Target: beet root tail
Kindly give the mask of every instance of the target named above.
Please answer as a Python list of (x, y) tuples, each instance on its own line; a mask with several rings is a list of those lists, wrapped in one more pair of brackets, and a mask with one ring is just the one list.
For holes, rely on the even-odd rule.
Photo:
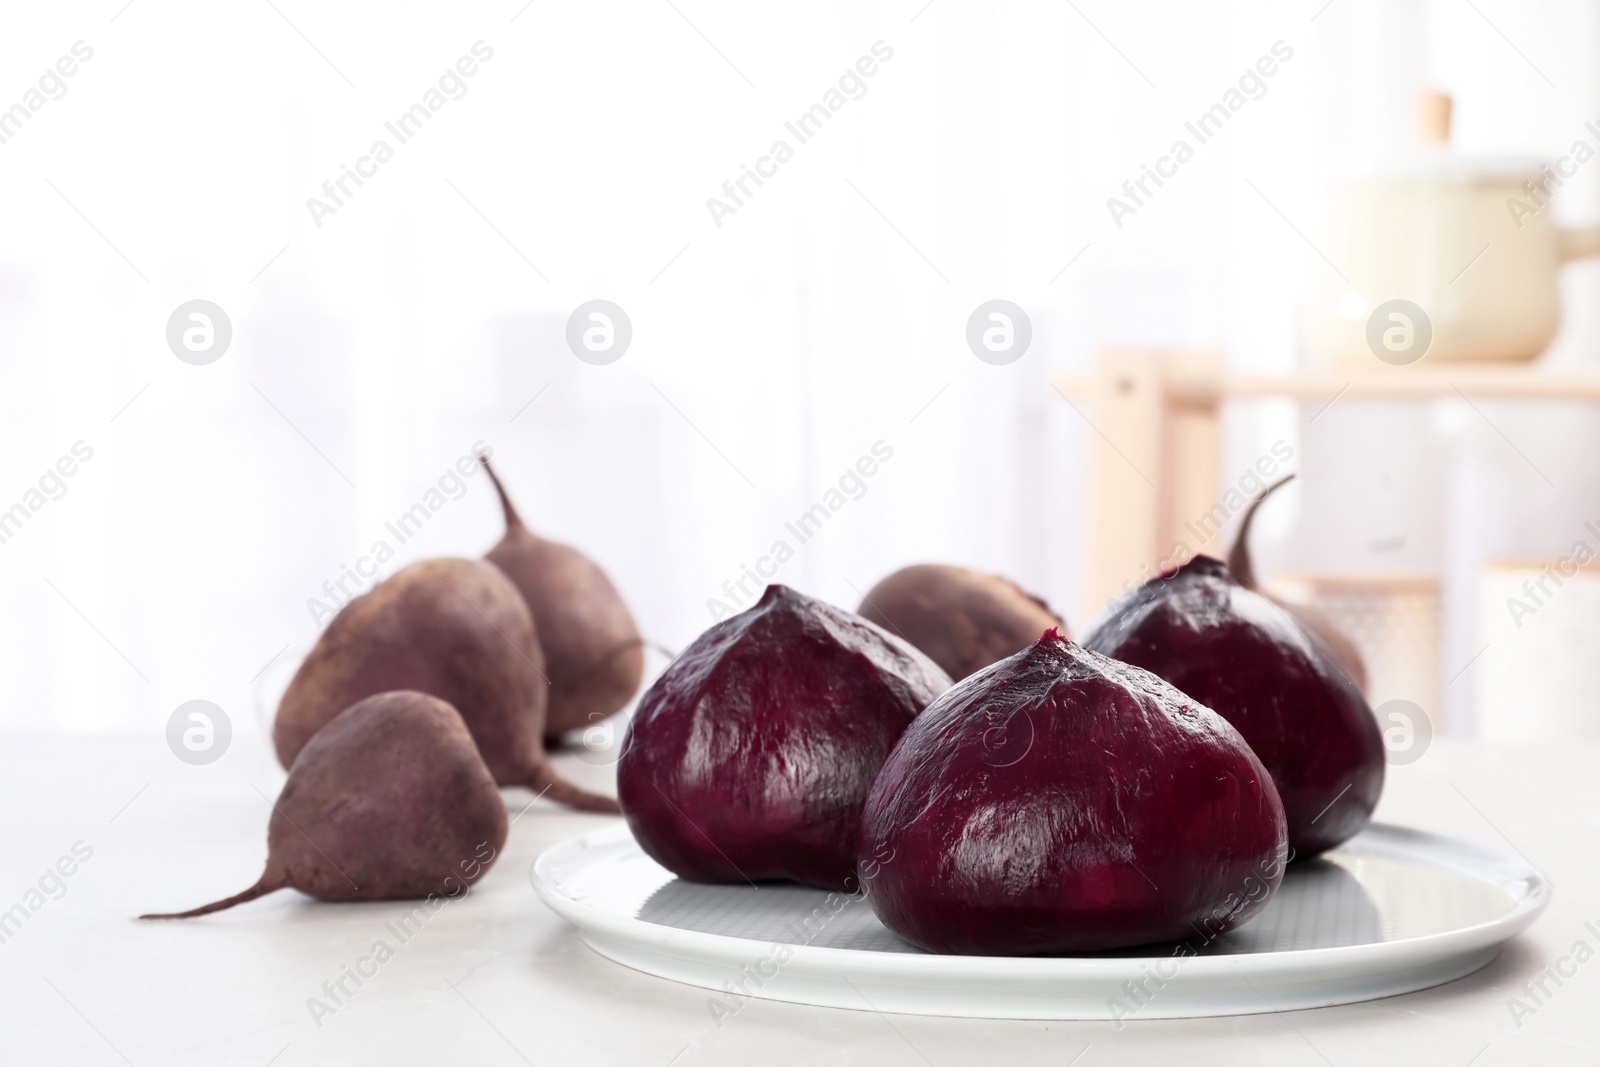
[(252, 886), (232, 896), (186, 911), (174, 913), (151, 913), (138, 916), (142, 920), (182, 919), (201, 916), (224, 910), (255, 899), (285, 887), (281, 881), (270, 881), (264, 873), (262, 878)]
[(539, 765), (522, 784), (540, 795), (559, 803), (581, 811), (609, 814), (620, 814), (620, 806), (615, 798), (583, 789), (563, 778), (546, 762)]
[(1249, 546), (1249, 534), (1257, 511), (1263, 502), (1279, 488), (1293, 479), (1295, 475), (1291, 473), (1266, 488), (1251, 502), (1242, 519), (1233, 545), (1225, 561), (1231, 574), (1242, 586), (1253, 591), (1259, 591)]
[(505, 524), (508, 531), (517, 528), (525, 528), (519, 515), (511, 501), (507, 492), (493, 468), (487, 456), (480, 453), (478, 457), (484, 469), (488, 474), (497, 494), (503, 510)]

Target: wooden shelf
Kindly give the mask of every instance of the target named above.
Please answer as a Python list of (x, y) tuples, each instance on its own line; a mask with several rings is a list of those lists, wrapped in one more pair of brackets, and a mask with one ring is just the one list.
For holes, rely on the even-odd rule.
[[(1307, 401), (1327, 400), (1337, 395), (1351, 398), (1418, 401), (1464, 396), (1489, 399), (1600, 401), (1600, 368), (1541, 368), (1537, 363), (1524, 365), (1420, 364), (1411, 367), (1334, 369), (1278, 375), (1254, 375), (1212, 371), (1179, 363), (1168, 367), (1162, 377), (1162, 390), (1172, 402), (1206, 404), (1228, 399), (1283, 397)], [(1055, 387), (1067, 397), (1094, 398), (1106, 385), (1103, 373), (1063, 375), (1055, 379)]]
[(1092, 618), (1117, 594), (1197, 552), (1220, 554), (1222, 528), (1239, 512), (1244, 498), (1221, 478), (1221, 407), (1229, 400), (1288, 398), (1325, 408), (1335, 400), (1422, 402), (1442, 400), (1600, 403), (1600, 368), (1546, 368), (1537, 364), (1421, 364), (1393, 368), (1374, 361), (1370, 366), (1335, 367), (1283, 375), (1238, 374), (1228, 371), (1223, 356), (1215, 351), (1115, 350), (1103, 353), (1094, 371), (1058, 377), (1053, 386), (1091, 425), (1096, 441), (1090, 518), (1090, 565), (1082, 612)]

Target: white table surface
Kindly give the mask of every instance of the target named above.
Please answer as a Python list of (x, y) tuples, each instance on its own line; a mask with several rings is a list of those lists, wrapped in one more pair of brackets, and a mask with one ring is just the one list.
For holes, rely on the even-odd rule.
[[(1600, 952), (1584, 921), (1600, 926), (1600, 745), (1502, 749), (1439, 740), (1416, 765), (1392, 768), (1379, 818), (1524, 853), (1557, 887), (1550, 911), (1484, 970), (1446, 986), (1382, 1001), (1280, 1015), (1125, 1023), (1000, 1022), (897, 1016), (753, 1000), (719, 1030), (707, 1006), (709, 992), (634, 972), (598, 956), (536, 898), (527, 876), (533, 859), (549, 844), (611, 821), (536, 802), (515, 821), (504, 855), (469, 897), (444, 907), (334, 1014), (315, 1023), (306, 1002), (371, 948), (409, 904), (323, 904), (287, 890), (214, 916), (178, 923), (139, 923), (134, 914), (194, 906), (250, 885), (262, 869), (268, 809), (284, 778), (263, 739), (241, 735), (220, 762), (199, 768), (175, 760), (160, 736), (6, 736), (0, 740), (0, 806), (5, 826), (0, 911), (12, 906), (78, 841), (93, 850), (64, 886), (0, 947), (0, 1064), (173, 1065), (430, 1064), (608, 1064), (653, 1065), (833, 1063), (907, 1065), (985, 1062), (1096, 1065), (1113, 1063), (1407, 1065), (1600, 1064), (1600, 957), (1588, 961), (1518, 1028), (1507, 1004), (1527, 980), (1584, 941)], [(587, 785), (610, 788), (612, 770), (561, 757), (562, 770)], [(529, 803), (531, 793), (506, 790), (513, 815)]]

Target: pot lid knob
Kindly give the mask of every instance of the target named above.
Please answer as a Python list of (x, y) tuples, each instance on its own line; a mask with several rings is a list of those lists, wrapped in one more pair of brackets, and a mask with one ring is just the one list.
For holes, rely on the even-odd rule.
[(1444, 92), (1428, 91), (1419, 94), (1417, 111), (1419, 140), (1423, 145), (1440, 146), (1448, 144), (1451, 132), (1452, 110), (1452, 97)]

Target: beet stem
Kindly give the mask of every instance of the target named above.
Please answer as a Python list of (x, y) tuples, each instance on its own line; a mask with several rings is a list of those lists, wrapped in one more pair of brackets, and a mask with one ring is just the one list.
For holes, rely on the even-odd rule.
[(478, 458), (491, 479), (503, 509), (505, 524), (508, 531), (517, 528), (526, 528), (510, 499), (506, 490), (498, 477), (486, 455), (479, 454)]
[(257, 898), (285, 887), (283, 882), (269, 883), (265, 872), (259, 881), (245, 890), (226, 898), (186, 911), (175, 913), (152, 913), (138, 916), (142, 920), (184, 919), (214, 913)]
[(620, 807), (616, 799), (586, 790), (565, 780), (546, 762), (541, 762), (530, 774), (523, 785), (552, 800), (581, 811), (609, 814), (621, 814)]
[(1243, 517), (1234, 543), (1227, 556), (1226, 564), (1234, 579), (1245, 588), (1259, 592), (1248, 542), (1249, 534), (1256, 512), (1262, 503), (1279, 488), (1294, 479), (1295, 473), (1290, 473), (1266, 488), (1251, 502)]

